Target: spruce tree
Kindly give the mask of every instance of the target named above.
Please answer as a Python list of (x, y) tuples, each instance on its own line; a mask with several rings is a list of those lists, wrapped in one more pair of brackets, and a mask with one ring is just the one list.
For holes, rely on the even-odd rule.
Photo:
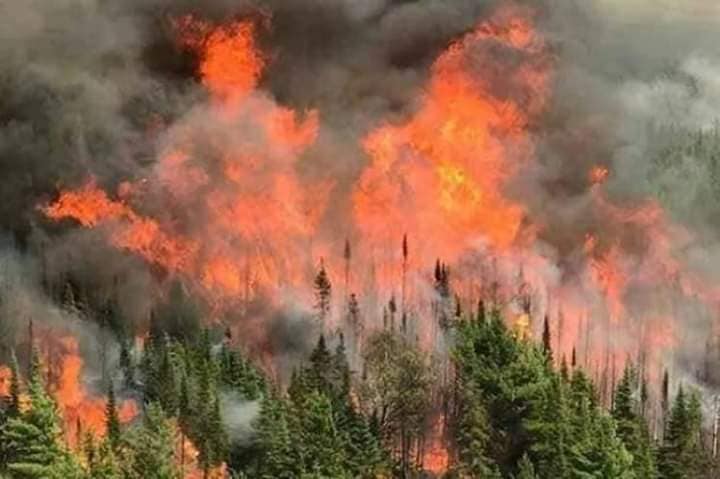
[(315, 306), (318, 321), (322, 324), (327, 318), (330, 313), (331, 304), (332, 286), (323, 261), (321, 260), (320, 268), (314, 280)]
[(515, 479), (539, 479), (535, 472), (534, 466), (527, 455), (524, 455), (520, 461), (517, 476), (516, 474)]
[(271, 393), (262, 400), (260, 412), (255, 424), (258, 453), (255, 457), (255, 462), (249, 471), (250, 477), (257, 477), (263, 479), (285, 478), (289, 479), (299, 477), (304, 468), (303, 457), (299, 452), (299, 438), (292, 438), (286, 409), (281, 399)]
[(174, 455), (174, 431), (162, 407), (155, 403), (150, 403), (146, 408), (142, 424), (129, 431), (125, 436), (123, 449), (125, 453), (123, 464), (123, 473), (126, 479), (145, 479), (151, 477), (155, 479), (179, 479), (179, 474)]
[(42, 479), (62, 477), (58, 474), (64, 474), (71, 478), (80, 476), (79, 467), (64, 445), (57, 406), (51, 396), (47, 393), (42, 377), (40, 362), (38, 354), (33, 354), (32, 365), (32, 372), (28, 389), (29, 399), (28, 409), (17, 416), (10, 418), (3, 432), (3, 439), (7, 453), (7, 470), (15, 479)]
[(87, 461), (88, 479), (126, 479), (123, 475), (119, 460), (110, 441), (104, 440), (96, 447), (93, 453), (92, 458)]
[(300, 422), (301, 428), (301, 441), (304, 446), (305, 472), (324, 478), (351, 478), (343, 467), (346, 461), (343, 439), (337, 429), (330, 399), (324, 394), (314, 391), (307, 396), (301, 412)]
[(120, 423), (118, 415), (115, 394), (113, 385), (110, 383), (108, 390), (108, 397), (105, 410), (105, 421), (107, 440), (114, 449), (119, 445), (121, 437)]
[(633, 469), (637, 477), (653, 479), (657, 474), (653, 452), (647, 427), (640, 413), (641, 406), (637, 398), (639, 386), (636, 369), (629, 363), (625, 368), (622, 378), (615, 392), (614, 406), (612, 414), (616, 424), (618, 436), (622, 441), (626, 448), (633, 456)]
[(548, 362), (552, 363), (553, 361), (552, 340), (549, 321), (547, 314), (544, 318), (543, 327), (542, 338), (542, 342), (543, 350), (548, 358)]
[(490, 458), (488, 453), (490, 437), (490, 427), (485, 406), (483, 405), (481, 396), (475, 391), (472, 383), (468, 382), (461, 386), (459, 402), (459, 423), (457, 427), (456, 438), (459, 460), (458, 471), (465, 476), (489, 478), (500, 477), (496, 466)]
[(709, 460), (702, 444), (702, 416), (700, 400), (695, 392), (688, 396), (683, 387), (681, 386), (669, 412), (664, 442), (660, 450), (658, 461), (658, 467), (661, 479), (678, 479), (682, 478), (697, 479), (706, 477)]
[(327, 394), (331, 394), (331, 379), (333, 363), (332, 355), (326, 345), (325, 336), (321, 334), (315, 347), (310, 356), (310, 365), (307, 374), (310, 387)]

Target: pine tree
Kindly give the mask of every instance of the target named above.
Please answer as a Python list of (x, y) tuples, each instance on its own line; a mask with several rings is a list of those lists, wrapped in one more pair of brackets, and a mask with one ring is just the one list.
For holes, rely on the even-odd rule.
[(332, 364), (331, 373), (332, 395), (331, 399), (334, 401), (335, 409), (338, 410), (343, 408), (349, 403), (349, 399), (351, 383), (351, 374), (345, 347), (344, 335), (341, 333), (339, 336), (339, 340), (331, 360)]
[(349, 292), (350, 284), (350, 267), (352, 256), (350, 241), (346, 238), (344, 247), (343, 256), (345, 263), (345, 293), (346, 299)]
[(324, 335), (321, 334), (319, 338), (316, 346), (312, 352), (310, 358), (310, 366), (307, 372), (308, 383), (310, 387), (327, 394), (331, 394), (332, 357), (330, 352), (327, 347)]
[(531, 403), (533, 409), (532, 414), (526, 423), (532, 438), (531, 451), (539, 474), (543, 477), (551, 477), (559, 479), (570, 479), (573, 475), (573, 453), (572, 448), (575, 441), (571, 427), (571, 414), (565, 385), (557, 375), (553, 374), (548, 385), (543, 388), (542, 395)]
[(477, 311), (476, 320), (477, 322), (483, 324), (486, 320), (486, 311), (485, 304), (483, 300), (478, 301), (478, 307)]
[(346, 462), (345, 469), (351, 473), (352, 477), (369, 478), (377, 477), (377, 473), (383, 468), (384, 457), (378, 437), (374, 435), (368, 422), (364, 417), (350, 408), (345, 414), (340, 415), (337, 419), (338, 430), (343, 436)]
[(315, 391), (307, 395), (300, 419), (301, 429), (301, 441), (304, 446), (305, 472), (315, 474), (319, 477), (330, 478), (346, 478), (350, 477), (343, 467), (346, 461), (345, 452), (343, 448), (344, 442), (337, 428), (333, 415), (331, 401), (327, 396), (319, 392)]
[(348, 319), (350, 324), (356, 329), (360, 326), (360, 309), (357, 297), (355, 293), (351, 293), (348, 302)]
[(658, 465), (661, 479), (676, 479), (683, 478), (698, 479), (707, 477), (709, 460), (702, 444), (702, 414), (700, 400), (696, 393), (687, 395), (681, 386), (669, 412), (664, 443), (660, 450)]
[(548, 362), (552, 364), (553, 360), (552, 341), (548, 315), (547, 314), (544, 318), (543, 326), (542, 341), (543, 350), (548, 358)]
[(488, 453), (490, 437), (490, 427), (487, 416), (487, 412), (480, 396), (474, 390), (472, 383), (467, 383), (460, 387), (460, 417), (456, 435), (460, 463), (457, 469), (467, 477), (476, 477), (489, 478), (500, 477), (496, 466), (489, 457)]
[(516, 474), (515, 479), (539, 479), (535, 472), (534, 466), (527, 455), (524, 455), (519, 463), (519, 467), (517, 475)]
[(654, 457), (646, 424), (640, 413), (640, 405), (635, 396), (638, 389), (637, 373), (632, 364), (627, 364), (622, 378), (615, 392), (614, 407), (612, 413), (616, 423), (618, 436), (622, 441), (626, 448), (633, 456), (633, 469), (637, 477), (648, 478), (653, 478), (657, 475)]
[(9, 389), (9, 399), (7, 411), (8, 418), (11, 418), (19, 416), (21, 411), (20, 396), (20, 379), (18, 361), (13, 351), (11, 363), (11, 373)]
[(119, 343), (121, 347), (120, 352), (119, 363), (123, 376), (123, 383), (125, 387), (133, 387), (134, 383), (134, 367), (129, 345), (127, 340), (123, 340)]
[(561, 361), (560, 370), (560, 375), (564, 382), (568, 382), (570, 377), (570, 373), (569, 370), (565, 356), (563, 356)]
[(155, 395), (150, 397), (150, 400), (158, 402), (165, 410), (167, 414), (171, 416), (175, 414), (177, 409), (177, 386), (175, 376), (175, 369), (170, 348), (169, 340), (166, 336), (165, 342), (165, 346), (161, 349), (159, 361), (156, 371), (156, 375), (152, 378), (156, 387), (155, 390)]
[(91, 459), (88, 460), (88, 479), (125, 479), (122, 473), (120, 463), (114, 451), (114, 448), (109, 441), (101, 441), (94, 451)]
[(260, 413), (255, 423), (256, 441), (259, 453), (253, 458), (257, 461), (249, 472), (251, 477), (258, 477), (264, 479), (287, 478), (299, 477), (304, 467), (303, 458), (294, 446), (299, 446), (298, 442), (300, 438), (295, 438), (294, 445), (291, 440), (291, 434), (286, 411), (281, 399), (271, 393), (262, 400)]
[(3, 439), (7, 453), (7, 464), (6, 468), (13, 478), (22, 479), (42, 479), (62, 477), (58, 474), (64, 474), (71, 478), (79, 477), (81, 470), (64, 446), (60, 424), (60, 419), (55, 402), (48, 394), (43, 383), (39, 358), (37, 354), (33, 354), (32, 362), (33, 366), (29, 386), (29, 403), (27, 411), (21, 412), (18, 416), (10, 418), (3, 432)]
[(174, 456), (174, 433), (162, 407), (154, 402), (147, 406), (142, 425), (131, 430), (125, 435), (123, 448), (126, 452), (123, 463), (124, 475), (126, 479), (145, 479), (151, 477), (155, 479), (180, 479)]
[(108, 389), (108, 398), (105, 410), (105, 423), (107, 434), (107, 440), (114, 449), (119, 445), (121, 437), (120, 423), (118, 415), (114, 389), (113, 385), (111, 383)]
[(332, 286), (324, 265), (324, 261), (321, 260), (320, 268), (315, 278), (314, 282), (315, 300), (316, 298), (315, 307), (318, 321), (322, 324), (326, 320), (330, 313), (331, 304)]

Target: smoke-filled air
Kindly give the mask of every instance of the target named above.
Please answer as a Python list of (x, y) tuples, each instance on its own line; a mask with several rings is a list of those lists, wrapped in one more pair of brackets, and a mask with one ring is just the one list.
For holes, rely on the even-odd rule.
[(226, 0), (0, 0), (0, 478), (6, 479), (475, 479), (698, 479), (720, 477), (720, 141), (720, 5), (713, 0)]

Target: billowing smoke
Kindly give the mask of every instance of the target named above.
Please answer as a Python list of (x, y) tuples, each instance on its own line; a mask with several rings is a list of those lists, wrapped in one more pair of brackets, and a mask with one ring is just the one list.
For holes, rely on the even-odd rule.
[(258, 401), (244, 401), (232, 395), (224, 395), (221, 399), (221, 407), (223, 423), (226, 425), (229, 437), (232, 441), (241, 442), (246, 442), (252, 437), (253, 431), (253, 422), (258, 415), (260, 408)]
[[(206, 313), (286, 365), (305, 354), (315, 332), (305, 311), (315, 303), (309, 286), (323, 257), (334, 285), (333, 327), (344, 319), (348, 294), (357, 292), (368, 327), (381, 325), (383, 308), (392, 297), (409, 318), (427, 322), (433, 297), (431, 271), (436, 257), (449, 262), (456, 291), (468, 305), (485, 295), (515, 313), (530, 312), (537, 330), (544, 315), (551, 316), (561, 354), (576, 348), (589, 368), (597, 370), (633, 355), (715, 383), (702, 369), (716, 319), (720, 225), (717, 111), (720, 101), (720, 61), (714, 53), (717, 9), (706, 2), (594, 1), (546, 0), (542, 2), (391, 0), (126, 1), (68, 0), (53, 2), (9, 0), (0, 5), (0, 171), (0, 233), (13, 237), (26, 263), (33, 263), (35, 285), (93, 284), (93, 305), (115, 297), (125, 319), (141, 332), (154, 305), (176, 278), (194, 284), (189, 290), (208, 306)], [(81, 221), (51, 222), (39, 208), (55, 203), (60, 191), (89, 191), (106, 213), (77, 209), (57, 216)], [(215, 64), (207, 48), (226, 44), (260, 54), (244, 57), (237, 72), (224, 56)], [(409, 234), (409, 255), (401, 250), (402, 236)], [(344, 256), (346, 239), (353, 253)], [(220, 87), (209, 76), (220, 74)]]

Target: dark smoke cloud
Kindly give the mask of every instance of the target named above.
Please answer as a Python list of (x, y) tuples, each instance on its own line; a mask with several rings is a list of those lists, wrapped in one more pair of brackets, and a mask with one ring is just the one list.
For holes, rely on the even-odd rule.
[[(272, 59), (262, 87), (281, 104), (321, 111), (322, 127), (318, 141), (301, 163), (302, 174), (331, 176), (338, 182), (328, 222), (335, 223), (347, 214), (347, 190), (367, 162), (356, 141), (380, 122), (400, 120), (415, 110), (432, 62), (440, 51), (503, 2), (496, 0), (254, 0), (135, 0), (116, 2), (97, 0), (0, 0), (0, 232), (18, 238), (21, 248), (37, 254), (48, 275), (58, 279), (68, 274), (122, 297), (126, 315), (141, 323), (150, 307), (147, 292), (154, 276), (142, 263), (110, 250), (94, 232), (68, 232), (65, 226), (48, 225), (38, 217), (36, 205), (53, 197), (59, 186), (77, 186), (93, 174), (104, 187), (149, 174), (162, 139), (152, 134), (152, 125), (186, 120), (205, 96), (195, 78), (196, 57), (176, 45), (169, 19), (192, 12), (213, 20), (270, 12), (272, 25), (261, 33), (261, 42)], [(526, 0), (540, 11), (540, 27), (550, 44), (556, 68), (551, 105), (532, 130), (538, 142), (538, 163), (510, 187), (510, 193), (529, 205), (533, 220), (546, 226), (541, 238), (561, 267), (567, 266), (587, 230), (619, 234), (592, 210), (586, 176), (591, 165), (608, 165), (612, 173), (607, 187), (616, 203), (629, 205), (656, 192), (658, 181), (674, 193), (674, 217), (700, 232), (699, 241), (685, 250), (686, 260), (712, 274), (720, 269), (720, 227), (708, 222), (719, 215), (716, 206), (697, 190), (712, 189), (693, 155), (684, 155), (680, 174), (654, 178), (653, 156), (664, 139), (655, 128), (666, 124), (690, 129), (711, 128), (720, 107), (720, 62), (716, 54), (717, 9), (705, 1)], [(295, 357), (307, 351), (304, 321), (284, 318), (269, 322), (269, 350)], [(687, 320), (695, 333), (683, 344), (692, 363), (700, 353), (691, 342), (706, 331), (709, 319), (699, 313)], [(648, 301), (638, 294), (638, 306)], [(632, 252), (642, 254), (642, 244)]]

